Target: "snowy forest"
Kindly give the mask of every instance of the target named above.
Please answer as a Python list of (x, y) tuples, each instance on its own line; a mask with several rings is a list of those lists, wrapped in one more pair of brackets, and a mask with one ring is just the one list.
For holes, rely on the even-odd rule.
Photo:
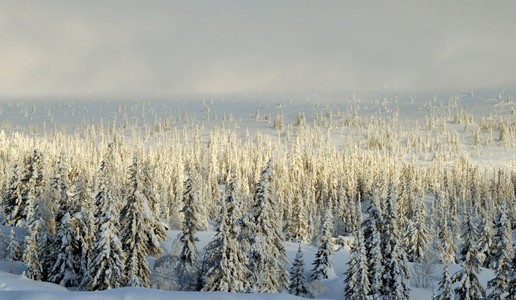
[[(165, 104), (143, 102), (103, 105), (119, 105), (103, 119), (102, 104), (92, 104), (88, 112), (82, 111), (81, 104), (68, 102), (0, 103), (0, 113), (28, 120), (26, 126), (3, 122), (0, 133), (1, 257), (5, 274), (21, 267), (23, 278), (62, 285), (74, 293), (130, 287), (154, 288), (168, 291), (250, 293), (286, 293), (307, 298), (340, 297), (347, 299), (471, 299), (516, 299), (516, 258), (515, 254), (516, 204), (516, 104), (510, 96), (479, 97), (468, 93), (460, 96), (400, 99), (393, 97), (368, 102), (352, 96), (338, 105), (297, 104), (286, 101), (247, 103), (246, 111), (230, 101), (198, 101), (193, 109), (160, 114)], [(328, 292), (328, 281), (338, 278), (338, 293)], [(65, 115), (78, 121), (67, 125), (58, 120)], [(31, 125), (42, 118), (49, 122)], [(306, 249), (314, 249), (309, 257)]]

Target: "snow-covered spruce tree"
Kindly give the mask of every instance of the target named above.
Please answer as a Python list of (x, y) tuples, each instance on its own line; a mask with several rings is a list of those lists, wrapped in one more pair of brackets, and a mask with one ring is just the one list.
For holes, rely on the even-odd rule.
[(205, 258), (212, 260), (208, 263), (211, 267), (204, 276), (204, 285), (202, 290), (207, 291), (238, 292), (244, 292), (248, 290), (249, 286), (248, 280), (249, 274), (244, 258), (245, 254), (240, 247), (235, 237), (231, 232), (231, 225), (228, 221), (227, 210), (225, 201), (222, 201), (220, 218), (220, 222), (213, 240), (207, 247), (210, 251)]
[(350, 259), (348, 263), (348, 268), (345, 275), (346, 277), (344, 282), (345, 286), (344, 289), (345, 299), (358, 300), (379, 299), (381, 295), (371, 295), (371, 284), (369, 278), (368, 264), (363, 233), (363, 229), (359, 229), (355, 236), (355, 242), (350, 254)]
[(15, 225), (22, 217), (21, 212), (23, 211), (26, 204), (22, 196), (23, 186), (27, 184), (28, 180), (24, 180), (24, 176), (22, 174), (22, 167), (18, 163), (13, 166), (12, 176), (7, 187), (2, 196), (3, 210), (6, 217), (5, 224), (8, 225)]
[(512, 245), (512, 233), (510, 221), (508, 219), (506, 213), (505, 202), (502, 202), (500, 210), (496, 217), (495, 224), (496, 233), (494, 237), (495, 245), (491, 263), (493, 268), (495, 269), (495, 277), (488, 282), (488, 295), (487, 299), (498, 300), (505, 299), (508, 294), (508, 290), (510, 285), (510, 278), (511, 268), (516, 268), (516, 266), (511, 266), (511, 260), (514, 255), (514, 251)]
[(438, 230), (437, 237), (437, 246), (440, 252), (440, 259), (442, 263), (452, 263), (452, 264), (456, 263), (456, 256), (457, 248), (454, 240), (453, 235), (448, 225), (448, 219), (449, 218), (445, 217), (442, 224)]
[(83, 288), (94, 291), (120, 287), (123, 281), (124, 255), (121, 242), (119, 238), (118, 222), (119, 218), (119, 214), (116, 208), (115, 200), (112, 196), (113, 185), (111, 178), (112, 174), (110, 162), (104, 160), (101, 162), (96, 199), (96, 215), (95, 222), (98, 226), (96, 231), (94, 244), (89, 256), (88, 268), (89, 272), (85, 275)]
[(506, 201), (502, 201), (498, 212), (495, 218), (495, 233), (493, 239), (493, 246), (491, 253), (490, 268), (497, 270), (500, 266), (500, 264), (505, 263), (511, 259), (513, 253), (512, 244), (512, 232), (511, 223), (507, 215), (507, 210)]
[(79, 282), (78, 274), (80, 271), (80, 263), (76, 254), (78, 251), (79, 244), (75, 238), (71, 223), (69, 212), (66, 212), (61, 219), (56, 236), (56, 240), (61, 242), (57, 252), (57, 258), (50, 273), (52, 275), (49, 279), (50, 281), (67, 287), (76, 286)]
[(333, 228), (331, 222), (331, 209), (327, 205), (323, 218), (324, 218), (320, 236), (318, 244), (318, 250), (315, 256), (314, 262), (312, 263), (313, 267), (312, 272), (310, 278), (311, 281), (315, 280), (326, 279), (333, 274), (333, 259), (332, 261), (333, 250), (331, 233), (333, 232)]
[(28, 181), (27, 188), (23, 191), (25, 204), (23, 211), (24, 218), (17, 221), (16, 225), (27, 224), (28, 229), (28, 233), (25, 238), (25, 248), (23, 252), (22, 261), (26, 264), (27, 268), (26, 274), (28, 278), (36, 280), (46, 280), (48, 272), (47, 267), (51, 261), (50, 257), (48, 224), (45, 220), (49, 220), (48, 211), (44, 202), (41, 201), (42, 181), (43, 181), (41, 155), (39, 151), (35, 150), (33, 155), (29, 160), (29, 165), (27, 175)]
[(383, 222), (380, 209), (375, 205), (375, 201), (371, 201), (370, 205), (367, 210), (368, 216), (364, 221), (362, 225), (362, 229), (364, 233), (364, 241), (368, 267), (370, 287), (370, 295), (371, 299), (383, 299), (382, 291), (383, 283), (383, 275), (384, 271), (383, 262), (383, 258), (381, 242), (381, 233), (379, 229)]
[(307, 242), (308, 240), (307, 215), (306, 207), (300, 192), (299, 192), (292, 198), (293, 205), (292, 214), (290, 218), (288, 231), (290, 236), (291, 241), (298, 242)]
[(493, 235), (494, 237), (493, 228), (493, 223), (492, 217), (488, 217), (484, 214), (477, 216), (479, 231), (479, 236), (477, 237), (478, 249), (480, 253), (483, 258), (482, 267), (488, 267), (490, 263), (491, 259), (491, 255), (493, 251)]
[(26, 235), (25, 240), (25, 246), (22, 258), (22, 262), (23, 261), (27, 267), (26, 274), (27, 278), (35, 280), (43, 280), (43, 268), (42, 263), (40, 257), (40, 246), (39, 240), (41, 236), (42, 229), (39, 220), (34, 220), (29, 224), (27, 237)]
[(445, 265), (444, 269), (443, 270), (442, 278), (438, 285), (438, 290), (434, 292), (432, 299), (433, 300), (452, 300), (453, 298), (452, 281), (450, 274), (448, 265)]
[(409, 277), (408, 264), (405, 251), (402, 246), (401, 241), (398, 222), (396, 218), (397, 214), (397, 210), (395, 196), (394, 185), (391, 181), (389, 185), (387, 197), (385, 200), (384, 229), (383, 237), (384, 243), (384, 249), (383, 256), (384, 260), (383, 291), (384, 296), (390, 299), (409, 299)]
[(313, 295), (309, 289), (305, 274), (304, 268), (304, 264), (303, 255), (300, 243), (298, 246), (298, 250), (295, 257), (290, 273), (290, 278), (289, 283), (288, 290), (290, 294), (302, 297), (309, 298), (313, 298)]
[(288, 274), (285, 269), (286, 261), (286, 251), (283, 245), (283, 238), (281, 230), (281, 225), (274, 209), (275, 200), (271, 191), (272, 169), (272, 162), (270, 159), (267, 166), (262, 172), (254, 194), (253, 205), (250, 212), (250, 217), (252, 228), (249, 233), (253, 233), (254, 236), (249, 236), (251, 246), (249, 259), (250, 269), (253, 275), (254, 283), (252, 290), (259, 293), (274, 292), (279, 292), (288, 286)]
[(4, 212), (6, 216), (6, 225), (25, 227), (32, 221), (27, 219), (32, 216), (28, 216), (29, 212), (38, 201), (42, 193), (43, 185), (43, 176), (42, 155), (39, 150), (34, 150), (32, 156), (29, 156), (24, 159), (24, 164), (20, 171), (19, 167), (15, 166), (12, 179), (8, 190), (4, 195)]
[(9, 238), (9, 239), (5, 246), (5, 259), (11, 262), (11, 269), (10, 271), (12, 274), (13, 270), (14, 261), (17, 261), (21, 259), (21, 250), (13, 227), (12, 226), (10, 231)]
[(95, 218), (95, 211), (94, 200), (89, 191), (89, 189), (81, 177), (79, 177), (72, 182), (69, 189), (69, 198), (71, 210), (71, 222), (73, 230), (73, 234), (79, 246), (78, 251), (74, 254), (79, 262), (80, 268), (78, 274), (79, 279), (82, 280), (88, 272), (88, 258), (93, 247), (96, 229)]
[(126, 186), (128, 190), (125, 196), (125, 205), (121, 212), (121, 225), (122, 245), (125, 255), (125, 266), (123, 271), (125, 280), (123, 284), (126, 286), (141, 287), (150, 287), (150, 269), (146, 258), (149, 253), (149, 237), (154, 234), (155, 226), (155, 217), (149, 206), (148, 195), (149, 190), (143, 189), (143, 178), (141, 178), (140, 167), (137, 157), (133, 157), (133, 161), (129, 169), (128, 181)]
[[(54, 218), (55, 234), (50, 234), (48, 240), (49, 246), (44, 257), (46, 261), (44, 268), (49, 270), (47, 276), (49, 281), (66, 286), (73, 286), (77, 285), (77, 279), (79, 271), (77, 263), (79, 262), (78, 255), (80, 251), (80, 246), (77, 240), (79, 238), (72, 233), (66, 237), (66, 242), (59, 231), (66, 227), (70, 227), (65, 230), (71, 229), (73, 232), (72, 217), (74, 212), (69, 202), (68, 183), (68, 174), (64, 159), (64, 154), (61, 154), (59, 157), (44, 196), (52, 204), (46, 204), (51, 206), (50, 210), (56, 211), (53, 214)], [(58, 256), (62, 254), (63, 247), (70, 247), (71, 251), (68, 255), (74, 256), (66, 258), (73, 263), (75, 270), (73, 276), (70, 270), (66, 270), (70, 276), (70, 279), (63, 278), (64, 275), (61, 269), (61, 265), (67, 268), (70, 266), (65, 266)], [(67, 224), (61, 224), (66, 213), (68, 213), (68, 217)], [(55, 264), (61, 264), (59, 267)], [(68, 245), (63, 244), (65, 241)]]
[(232, 176), (230, 181), (226, 188), (227, 197), (221, 204), (220, 221), (214, 239), (207, 245), (205, 255), (207, 272), (203, 276), (203, 285), (202, 290), (207, 291), (242, 292), (248, 292), (251, 285), (249, 280), (250, 274), (248, 267), (247, 255), (237, 238), (236, 217), (239, 213), (239, 209), (235, 195), (236, 176)]
[[(345, 235), (355, 231), (350, 230), (352, 221), (350, 217), (350, 202), (347, 196), (345, 188), (343, 184), (339, 184), (336, 194), (332, 199), (334, 199), (333, 213), (334, 225), (334, 235), (337, 236), (341, 235)], [(356, 197), (360, 197), (359, 193)]]
[(138, 174), (140, 179), (139, 183), (140, 183), (142, 197), (145, 199), (149, 209), (145, 215), (146, 222), (149, 226), (149, 230), (146, 231), (147, 239), (146, 243), (149, 255), (154, 256), (162, 253), (161, 243), (166, 240), (168, 227), (165, 223), (161, 221), (158, 201), (156, 198), (156, 192), (153, 183), (153, 178), (151, 170), (151, 167), (148, 162), (142, 163)]
[(201, 210), (200, 205), (201, 205), (196, 188), (194, 184), (192, 174), (189, 174), (185, 184), (185, 191), (183, 197), (183, 208), (181, 211), (184, 215), (184, 220), (182, 226), (182, 231), (179, 240), (181, 244), (180, 259), (184, 268), (182, 271), (182, 278), (180, 279), (181, 289), (186, 291), (196, 289), (196, 261), (199, 254), (196, 244), (199, 240), (196, 233), (202, 228), (200, 212)]
[(453, 275), (452, 281), (457, 284), (454, 290), (455, 294), (455, 299), (461, 300), (472, 299), (483, 299), (485, 296), (485, 292), (477, 276), (479, 273), (483, 261), (483, 257), (479, 250), (478, 239), (479, 236), (478, 227), (474, 213), (468, 213), (464, 215), (464, 225), (462, 239), (463, 243), (460, 251), (462, 264), (462, 269)]
[(429, 250), (429, 234), (426, 223), (426, 217), (424, 204), (421, 200), (417, 205), (414, 214), (413, 219), (409, 220), (405, 236), (406, 249), (408, 250), (407, 255), (408, 260), (412, 262), (423, 261), (425, 253)]

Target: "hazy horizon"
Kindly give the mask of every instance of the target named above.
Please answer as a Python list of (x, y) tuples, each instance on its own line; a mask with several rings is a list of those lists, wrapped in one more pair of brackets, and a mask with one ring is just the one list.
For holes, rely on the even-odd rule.
[(513, 53), (516, 46), (516, 20), (513, 15), (516, 10), (516, 1), (485, 2), (481, 1), (426, 2), (422, 1), (290, 1), (151, 1), (70, 2), (64, 1), (7, 1), (0, 4), (0, 37), (3, 42), (0, 52), (0, 95), (11, 97), (68, 95), (72, 96), (163, 97), (183, 95), (258, 93), (335, 93), (351, 91), (412, 90), (455, 90), (494, 86), (515, 86), (516, 58)]

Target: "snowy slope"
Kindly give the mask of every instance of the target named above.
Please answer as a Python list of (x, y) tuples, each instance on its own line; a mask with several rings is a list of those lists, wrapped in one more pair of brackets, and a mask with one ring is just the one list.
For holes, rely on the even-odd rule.
[[(37, 135), (41, 133), (63, 128), (71, 132), (86, 124), (103, 124), (107, 128), (112, 122), (122, 126), (126, 122), (133, 124), (152, 124), (156, 119), (165, 120), (170, 119), (175, 128), (192, 122), (201, 125), (205, 132), (214, 127), (222, 125), (235, 131), (239, 137), (244, 137), (248, 131), (251, 137), (258, 131), (271, 136), (277, 136), (278, 132), (272, 128), (272, 120), (279, 114), (284, 115), (286, 124), (293, 124), (299, 112), (306, 113), (307, 121), (311, 122), (320, 114), (331, 111), (335, 113), (334, 122), (341, 122), (345, 116), (356, 114), (365, 119), (372, 116), (388, 119), (398, 112), (400, 122), (407, 126), (424, 123), (425, 115), (454, 114), (460, 109), (474, 117), (478, 121), (483, 116), (496, 116), (516, 120), (516, 101), (512, 100), (516, 90), (481, 90), (483, 91), (453, 93), (405, 95), (394, 94), (383, 96), (369, 95), (362, 98), (358, 95), (326, 96), (319, 95), (299, 96), (246, 95), (240, 98), (234, 96), (158, 101), (110, 101), (100, 100), (75, 102), (71, 100), (53, 101), (8, 101), (4, 98), (0, 103), (0, 130), (7, 133), (24, 132)], [(252, 295), (212, 293), (190, 293), (168, 292), (146, 289), (127, 288), (95, 293), (71, 292), (57, 285), (29, 280), (21, 275), (25, 267), (20, 263), (15, 263), (11, 274), (11, 263), (0, 260), (0, 299), (135, 299), (144, 297), (150, 299), (253, 299), (295, 299), (288, 294), (274, 295)], [(470, 132), (463, 133), (465, 125), (448, 123), (448, 130), (458, 132), (462, 149), (469, 153), (474, 161), (485, 164), (503, 166), (516, 166), (516, 148), (505, 149), (497, 145), (474, 147)], [(343, 299), (344, 275), (349, 255), (348, 249), (341, 249), (333, 256), (335, 277), (326, 280), (318, 288), (317, 298)], [(316, 250), (313, 246), (303, 245), (305, 268), (309, 272)], [(418, 289), (411, 287), (411, 299), (431, 299), (432, 289)], [(213, 232), (199, 232), (199, 248), (204, 247), (211, 239)], [(289, 261), (293, 261), (298, 244), (285, 243)], [(484, 286), (493, 276), (493, 271), (483, 269), (479, 279)], [(178, 231), (170, 231), (168, 240), (163, 247), (167, 251), (172, 251), (172, 241), (177, 237)], [(332, 133), (336, 142), (349, 132), (336, 128)], [(449, 101), (457, 102), (457, 111), (449, 111)], [(10, 227), (0, 226), (0, 230), (7, 238)], [(460, 265), (454, 265), (449, 267), (452, 274), (460, 269)], [(437, 266), (434, 275), (439, 278), (443, 267)], [(17, 227), (16, 236), (24, 236), (24, 230)]]
[[(144, 296), (146, 300), (157, 299), (255, 299), (260, 300), (273, 299), (303, 299), (285, 293), (281, 294), (234, 294), (228, 293), (170, 292), (151, 289), (133, 288), (123, 288), (100, 292), (85, 292), (69, 291), (65, 288), (54, 284), (27, 279), (22, 273), (25, 268), (19, 261), (14, 264), (14, 271), (10, 274), (11, 264), (5, 261), (0, 261), (0, 299), (70, 299), (74, 300), (87, 299), (140, 299)], [(335, 277), (322, 281), (317, 287), (316, 299), (344, 299), (344, 273), (346, 269), (346, 264), (349, 259), (349, 251), (344, 246), (333, 255)], [(302, 245), (305, 264), (305, 270), (308, 274), (318, 248), (309, 245)], [(411, 287), (411, 299), (431, 299), (432, 289), (420, 289)], [(285, 242), (289, 264), (293, 261), (298, 247), (297, 243)], [(214, 235), (213, 231), (199, 232), (200, 240), (198, 244), (200, 248), (205, 246)], [(173, 242), (179, 231), (169, 231), (169, 238), (163, 245), (167, 251), (171, 251)], [(488, 280), (494, 277), (493, 271), (484, 269), (479, 277), (485, 288)], [(451, 265), (450, 269), (451, 275), (460, 269), (460, 265)], [(437, 266), (434, 275), (440, 277), (442, 270), (442, 266)]]

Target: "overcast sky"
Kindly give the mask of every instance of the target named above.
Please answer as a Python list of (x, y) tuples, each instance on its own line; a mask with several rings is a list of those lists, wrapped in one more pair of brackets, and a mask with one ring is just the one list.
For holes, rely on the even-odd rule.
[(182, 94), (248, 92), (293, 92), (367, 90), (397, 87), (401, 89), (455, 89), (516, 83), (516, 1), (301, 1), (184, 1), (0, 1), (0, 95), (135, 95), (162, 96)]

